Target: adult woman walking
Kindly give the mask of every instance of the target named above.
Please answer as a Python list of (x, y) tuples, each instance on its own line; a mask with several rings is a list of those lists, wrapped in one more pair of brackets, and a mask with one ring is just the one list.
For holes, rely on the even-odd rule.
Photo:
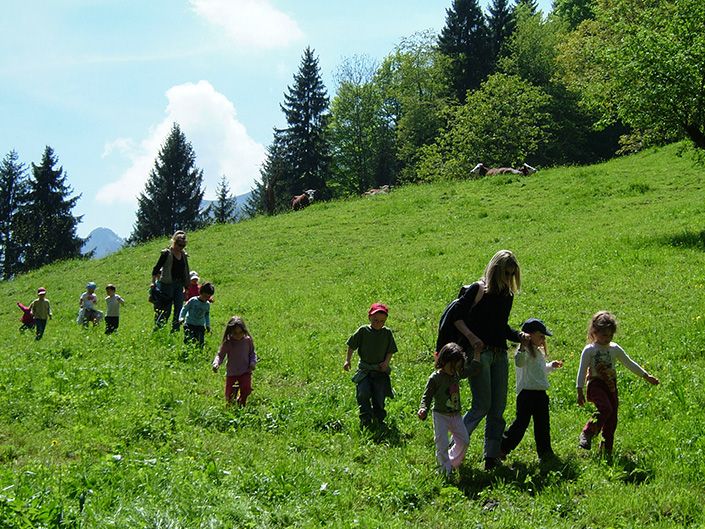
[(499, 461), (501, 440), (505, 425), (503, 414), (507, 400), (508, 369), (507, 340), (528, 344), (529, 335), (510, 327), (508, 322), (513, 303), (514, 295), (520, 288), (521, 281), (519, 264), (512, 252), (503, 249), (494, 255), (488, 264), (481, 279), (470, 286), (450, 309), (446, 319), (449, 324), (439, 330), (439, 343), (446, 341), (457, 341), (465, 350), (468, 356), (472, 355), (470, 383), (472, 394), (471, 410), (464, 415), (463, 421), (470, 435), (482, 420), (486, 416), (484, 454), (486, 470), (494, 468)]
[(190, 280), (190, 273), (188, 263), (188, 256), (184, 249), (187, 243), (186, 233), (182, 231), (177, 231), (172, 235), (170, 247), (161, 251), (160, 256), (152, 271), (152, 280), (160, 294), (161, 299), (159, 303), (155, 303), (155, 329), (163, 327), (167, 323), (173, 306), (172, 332), (179, 331), (179, 314), (183, 305), (184, 291)]

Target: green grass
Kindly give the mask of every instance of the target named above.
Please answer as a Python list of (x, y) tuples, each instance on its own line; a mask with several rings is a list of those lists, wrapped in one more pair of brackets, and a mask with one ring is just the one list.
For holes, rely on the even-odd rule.
[[(398, 188), (391, 195), (314, 205), (303, 211), (189, 233), (190, 264), (216, 286), (212, 332), (202, 353), (184, 351), (180, 335), (151, 331), (152, 310), (147, 300), (150, 272), (166, 240), (126, 250), (102, 260), (62, 262), (0, 285), (5, 301), (0, 312), (0, 527), (140, 527), (165, 528), (276, 527), (676, 527), (704, 525), (705, 435), (702, 427), (705, 378), (704, 340), (705, 200), (701, 169), (677, 155), (675, 146), (592, 166), (545, 170), (529, 177), (503, 177)], [(514, 250), (522, 266), (523, 289), (515, 301), (511, 322), (515, 326), (530, 315), (543, 318), (554, 333), (548, 351), (566, 365), (550, 377), (553, 445), (562, 463), (548, 469), (538, 466), (530, 431), (503, 469), (488, 474), (481, 470), (482, 430), (474, 432), (464, 467), (447, 483), (436, 473), (431, 422), (419, 422), (415, 415), (431, 362), (438, 316), (461, 284), (477, 280), (490, 257), (501, 248)], [(589, 317), (600, 308), (615, 311), (621, 324), (616, 339), (631, 356), (663, 381), (655, 388), (619, 368), (620, 416), (613, 464), (576, 449), (577, 436), (591, 409), (576, 406), (574, 382)], [(383, 436), (358, 431), (352, 376), (342, 371), (347, 337), (365, 320), (369, 303), (380, 300), (390, 304), (389, 321), (400, 349), (392, 363), (396, 398), (388, 403), (389, 431)], [(241, 314), (250, 327), (260, 359), (247, 409), (224, 408), (222, 375), (209, 370), (225, 323), (232, 314)], [(75, 324), (78, 298), (88, 280), (115, 283), (126, 301), (118, 334), (107, 338), (100, 329), (83, 329)], [(54, 313), (42, 342), (18, 333), (20, 312), (13, 303), (31, 301), (38, 286), (46, 286)], [(463, 384), (461, 397), (468, 408), (471, 391)], [(513, 389), (505, 419), (514, 418)]]

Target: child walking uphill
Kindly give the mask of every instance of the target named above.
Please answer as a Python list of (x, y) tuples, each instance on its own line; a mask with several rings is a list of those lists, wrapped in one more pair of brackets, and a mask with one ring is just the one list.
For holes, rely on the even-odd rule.
[(375, 423), (381, 426), (386, 416), (385, 403), (386, 397), (393, 398), (390, 375), (390, 363), (392, 355), (398, 351), (392, 331), (385, 326), (388, 315), (388, 307), (381, 303), (373, 303), (368, 311), (368, 317), (370, 324), (361, 326), (347, 341), (347, 353), (343, 368), (346, 372), (350, 370), (352, 354), (357, 349), (360, 359), (357, 371), (352, 379), (356, 384), (356, 396), (359, 407), (360, 426), (364, 428), (368, 427)]
[(225, 399), (229, 405), (235, 396), (239, 405), (244, 407), (252, 389), (252, 373), (256, 367), (257, 359), (253, 341), (242, 318), (233, 315), (227, 323), (219, 350), (212, 362), (213, 371), (216, 372), (226, 357), (227, 363), (225, 386)]
[(614, 315), (606, 311), (600, 311), (593, 316), (588, 327), (587, 344), (582, 352), (576, 384), (577, 388), (577, 402), (580, 407), (587, 401), (582, 389), (587, 379), (587, 400), (595, 405), (597, 410), (585, 425), (579, 437), (579, 447), (587, 450), (591, 449), (591, 439), (601, 432), (603, 437), (601, 448), (608, 457), (612, 453), (618, 414), (618, 396), (616, 380), (615, 360), (618, 360), (631, 371), (653, 385), (659, 385), (659, 380), (647, 372), (629, 357), (621, 347), (611, 340), (617, 330), (617, 322)]
[(38, 297), (30, 305), (30, 310), (35, 322), (36, 335), (34, 339), (39, 340), (42, 338), (46, 328), (47, 320), (52, 318), (52, 314), (49, 300), (46, 297), (46, 288), (40, 287), (37, 291)]
[(179, 320), (184, 323), (184, 343), (198, 343), (199, 347), (203, 348), (206, 331), (210, 332), (210, 304), (208, 300), (214, 293), (214, 286), (210, 283), (204, 283), (200, 288), (198, 297), (189, 299), (180, 311)]
[(112, 284), (108, 284), (106, 287), (106, 293), (107, 295), (105, 299), (106, 305), (106, 309), (105, 322), (106, 326), (105, 330), (105, 334), (111, 334), (118, 329), (119, 325), (120, 306), (124, 304), (124, 300), (120, 295), (116, 294), (116, 287)]
[(519, 344), (514, 357), (516, 369), (516, 418), (504, 434), (501, 443), (501, 454), (504, 456), (512, 451), (521, 441), (532, 417), (536, 449), (540, 461), (546, 462), (555, 456), (551, 447), (549, 410), (549, 399), (546, 391), (549, 386), (547, 374), (563, 366), (563, 362), (558, 360), (548, 362), (547, 355), (546, 336), (553, 335), (540, 319), (530, 318), (522, 324), (521, 330), (529, 335), (530, 339), (527, 345)]
[[(443, 346), (439, 352), (435, 364), (436, 369), (429, 377), (422, 397), (418, 417), (422, 420), (426, 419), (429, 407), (433, 404), (432, 412), (436, 452), (436, 456), (440, 470), (447, 476), (462, 464), (469, 442), (469, 435), (460, 415), (461, 408), (459, 388), (460, 378), (469, 375), (465, 370), (465, 355), (463, 349), (457, 344), (452, 342)], [(452, 445), (449, 450), (448, 435), (450, 431), (452, 438)]]

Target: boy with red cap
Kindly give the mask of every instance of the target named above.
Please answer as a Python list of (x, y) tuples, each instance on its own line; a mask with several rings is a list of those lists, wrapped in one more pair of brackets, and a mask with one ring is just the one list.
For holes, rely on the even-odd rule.
[(361, 427), (368, 427), (375, 423), (382, 425), (386, 416), (385, 405), (386, 397), (393, 398), (390, 376), (390, 363), (392, 355), (398, 350), (391, 330), (384, 326), (388, 316), (388, 307), (382, 303), (373, 303), (368, 312), (369, 324), (361, 326), (347, 341), (348, 348), (343, 370), (350, 371), (352, 353), (357, 349), (360, 359), (357, 371), (351, 380), (357, 384), (356, 397), (358, 402)]

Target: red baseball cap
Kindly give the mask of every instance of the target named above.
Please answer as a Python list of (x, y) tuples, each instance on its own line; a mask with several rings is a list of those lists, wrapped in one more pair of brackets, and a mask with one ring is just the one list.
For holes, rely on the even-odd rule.
[(373, 303), (370, 308), (368, 312), (369, 317), (370, 316), (374, 314), (379, 312), (383, 312), (384, 314), (388, 315), (388, 308), (385, 304), (381, 303)]

